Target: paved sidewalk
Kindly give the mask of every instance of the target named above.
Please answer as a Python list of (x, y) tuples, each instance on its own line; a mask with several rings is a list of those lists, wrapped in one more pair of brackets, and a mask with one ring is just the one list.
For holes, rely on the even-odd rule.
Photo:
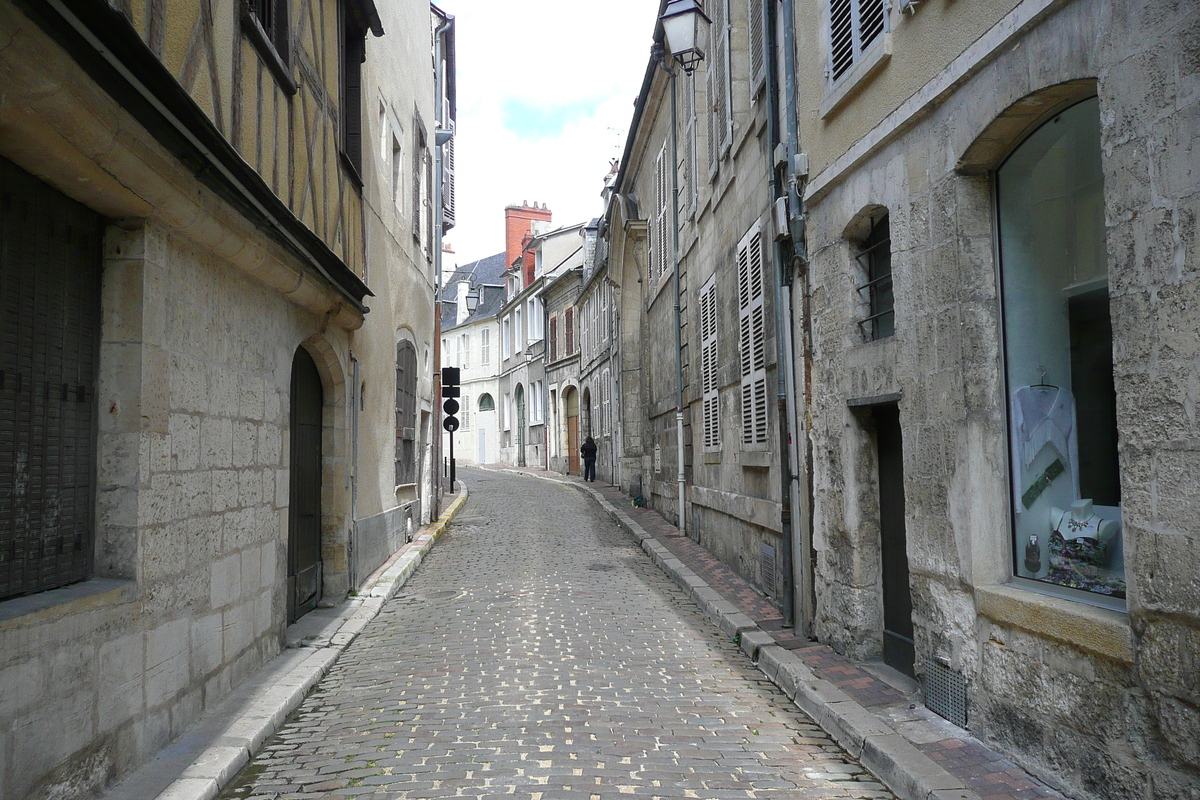
[(468, 491), (460, 481), (458, 492), (443, 497), (444, 513), (433, 523), (418, 530), (413, 540), (402, 548), (365, 581), (359, 594), (332, 608), (317, 608), (287, 629), (287, 648), (146, 763), (104, 794), (100, 800), (213, 800), (326, 674), (349, 645), (407, 581), (468, 498)]
[(786, 694), (903, 800), (1064, 800), (1064, 796), (962, 730), (925, 708), (919, 688), (881, 679), (887, 668), (854, 663), (827, 646), (796, 635), (784, 625), (779, 611), (742, 578), (653, 510), (633, 507), (630, 498), (617, 488), (598, 482), (586, 484), (577, 477), (535, 469), (486, 464), (485, 468), (518, 471), (537, 477), (571, 483), (592, 496), (626, 530), (641, 541), (642, 547), (680, 586), (689, 592), (707, 615), (729, 635), (738, 637), (741, 647)]

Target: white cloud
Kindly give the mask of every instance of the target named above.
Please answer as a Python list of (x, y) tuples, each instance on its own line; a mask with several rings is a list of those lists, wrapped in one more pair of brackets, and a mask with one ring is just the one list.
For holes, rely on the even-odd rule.
[[(553, 211), (555, 224), (573, 224), (598, 215), (602, 210), (599, 196), (610, 160), (619, 156), (648, 60), (658, 0), (614, 0), (587, 4), (573, 0), (525, 0), (519, 3), (490, 0), (440, 0), (437, 6), (456, 17), (457, 95), (456, 183), (457, 225), (447, 236), (460, 264), (503, 250), (503, 207), (523, 201), (545, 203)], [(525, 125), (505, 126), (514, 109), (530, 109), (529, 121), (540, 128), (541, 134)]]

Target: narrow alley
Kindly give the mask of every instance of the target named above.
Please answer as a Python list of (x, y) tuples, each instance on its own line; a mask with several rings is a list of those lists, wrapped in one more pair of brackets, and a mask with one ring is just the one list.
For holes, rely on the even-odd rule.
[(349, 648), (327, 677), (221, 796), (228, 799), (505, 797), (510, 798), (889, 798), (893, 795), (793, 706), (594, 503), (572, 488), (512, 473), (462, 469), (471, 491), (468, 503), (410, 581)]

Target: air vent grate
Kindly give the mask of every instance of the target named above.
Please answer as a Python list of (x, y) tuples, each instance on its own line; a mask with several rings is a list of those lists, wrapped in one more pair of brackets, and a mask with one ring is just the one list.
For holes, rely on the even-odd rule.
[(769, 596), (776, 596), (776, 552), (774, 547), (762, 543), (760, 551), (759, 577), (762, 588)]
[(965, 678), (961, 674), (932, 658), (927, 660), (925, 672), (925, 704), (930, 710), (965, 730), (967, 723)]

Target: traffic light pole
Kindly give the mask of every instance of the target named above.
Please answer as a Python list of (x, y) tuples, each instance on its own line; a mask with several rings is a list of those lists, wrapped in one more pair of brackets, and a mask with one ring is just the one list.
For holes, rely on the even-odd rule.
[(449, 469), (450, 491), (455, 492), (456, 472), (456, 462), (454, 452), (454, 441), (455, 435), (453, 431), (449, 431)]
[(443, 404), (443, 410), (446, 415), (442, 422), (442, 427), (449, 435), (449, 470), (450, 492), (455, 491), (456, 473), (456, 461), (454, 455), (454, 434), (460, 425), (456, 415), (460, 408), (457, 398), (461, 395), (460, 382), (460, 370), (456, 367), (443, 367), (441, 384), (444, 399)]

